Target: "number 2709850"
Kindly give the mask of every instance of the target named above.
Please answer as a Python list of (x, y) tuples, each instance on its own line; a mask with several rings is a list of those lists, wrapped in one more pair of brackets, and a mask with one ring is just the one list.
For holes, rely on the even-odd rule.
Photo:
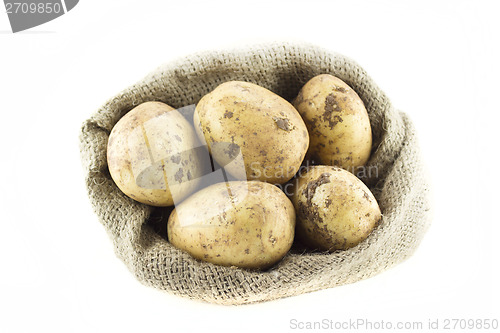
[(20, 13), (25, 14), (32, 13), (30, 14), (38, 13), (42, 14), (43, 13), (49, 14), (54, 13), (58, 13), (62, 12), (62, 8), (61, 3), (38, 3), (16, 2), (6, 2), (5, 5), (7, 14), (16, 14)]
[(444, 319), (444, 323), (443, 329), (451, 329), (449, 330), (463, 329), (461, 330), (470, 329), (480, 330), (482, 329), (486, 330), (491, 329), (498, 329), (499, 323), (497, 319)]

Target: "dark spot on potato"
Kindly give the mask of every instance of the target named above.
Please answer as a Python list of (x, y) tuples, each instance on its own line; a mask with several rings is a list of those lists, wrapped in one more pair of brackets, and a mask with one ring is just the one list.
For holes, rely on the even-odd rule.
[(338, 103), (337, 99), (333, 93), (330, 93), (325, 99), (325, 111), (323, 114), (323, 120), (324, 122), (328, 122), (329, 124), (330, 129), (334, 129), (332, 128), (338, 123), (344, 121), (341, 117), (337, 115), (333, 116), (333, 111), (338, 112), (342, 110)]
[(234, 143), (230, 143), (228, 146), (228, 149), (225, 149), (224, 152), (231, 158), (233, 158), (238, 154), (239, 150), (240, 149), (238, 145)]
[(344, 93), (348, 90), (344, 89), (346, 88), (335, 86), (334, 89), (335, 90), (339, 92)]
[(180, 142), (182, 142), (182, 140), (180, 136), (176, 135), (174, 135), (175, 139)]
[(183, 169), (181, 168), (175, 173), (174, 178), (175, 180), (180, 183), (182, 182), (183, 173)]
[(176, 155), (171, 156), (171, 161), (176, 164), (179, 164), (181, 159), (181, 158), (180, 154), (176, 154)]
[(371, 202), (371, 199), (369, 195), (366, 191), (363, 191), (363, 196), (367, 201)]
[(341, 109), (337, 101), (336, 97), (334, 93), (330, 93), (325, 99), (325, 112), (327, 112), (331, 113), (334, 111), (341, 111)]
[(319, 232), (319, 224), (314, 222), (318, 222), (322, 223), (323, 222), (322, 218), (319, 214), (318, 207), (314, 205), (307, 205), (305, 204), (301, 201), (299, 201), (298, 213), (298, 217), (303, 220), (312, 221), (312, 227), (316, 234), (318, 230)]
[(317, 188), (318, 187), (324, 184), (329, 183), (330, 183), (330, 181), (329, 176), (332, 174), (326, 173), (322, 173), (319, 178), (315, 180), (308, 183), (306, 189), (304, 189), (303, 194), (306, 198), (308, 205), (309, 205), (313, 204), (311, 202), (312, 198), (314, 195)]
[(206, 126), (206, 128), (207, 132), (211, 133), (211, 130), (209, 126)]
[(248, 254), (249, 254), (250, 250), (249, 252), (249, 248), (247, 248), (246, 250), (245, 248), (245, 253)]
[(232, 118), (233, 116), (233, 112), (231, 112), (227, 110), (226, 110), (224, 114), (224, 118)]
[(326, 199), (325, 202), (325, 207), (327, 208), (332, 204), (332, 200), (330, 199)]
[(310, 132), (314, 130), (317, 126), (317, 124), (318, 118), (314, 117), (313, 119), (309, 121), (306, 125), (307, 125)]
[(260, 153), (260, 155), (265, 156), (267, 156), (267, 151), (266, 150), (262, 150), (258, 153)]
[(278, 128), (279, 128), (286, 131), (291, 131), (292, 129), (292, 127), (288, 119), (284, 118), (273, 117), (273, 119), (275, 122)]

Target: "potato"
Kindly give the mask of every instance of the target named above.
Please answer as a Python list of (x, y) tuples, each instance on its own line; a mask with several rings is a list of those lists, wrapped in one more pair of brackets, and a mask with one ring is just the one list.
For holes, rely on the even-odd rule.
[(307, 156), (314, 164), (339, 166), (354, 173), (358, 167), (365, 165), (369, 158), (372, 144), (372, 136), (370, 122), (364, 104), (354, 90), (341, 80), (332, 75), (324, 74), (315, 77), (308, 81), (301, 89), (293, 104), (305, 121), (310, 135), (310, 144)]
[(134, 108), (119, 120), (110, 133), (107, 150), (107, 160), (110, 173), (114, 181), (121, 191), (131, 198), (143, 203), (155, 206), (169, 206), (179, 202), (196, 189), (200, 177), (203, 173), (200, 150), (195, 148), (201, 146), (192, 127), (180, 113), (166, 104), (159, 102), (146, 102)]
[(296, 236), (305, 244), (312, 248), (326, 251), (345, 250), (354, 246), (365, 240), (381, 219), (381, 212), (377, 202), (373, 195), (363, 182), (346, 170), (333, 166), (312, 166), (297, 178), (293, 191), (292, 200), (297, 213), (297, 221)]
[(279, 261), (289, 250), (293, 242), (295, 223), (295, 214), (293, 206), (289, 199), (275, 186), (267, 183), (255, 181), (234, 181), (215, 184), (203, 189), (189, 197), (174, 209), (168, 220), (168, 239), (174, 246), (187, 252), (198, 259), (220, 265), (254, 269), (265, 269)]
[(291, 104), (279, 96), (264, 88), (251, 83), (235, 81), (230, 81), (222, 84), (201, 99), (197, 105), (194, 117), (195, 128), (200, 139), (206, 142), (213, 157), (220, 164), (232, 175), (238, 179), (249, 180), (258, 180), (280, 185), (292, 178), (298, 170), (305, 156), (309, 143), (309, 137), (306, 126), (298, 113)]

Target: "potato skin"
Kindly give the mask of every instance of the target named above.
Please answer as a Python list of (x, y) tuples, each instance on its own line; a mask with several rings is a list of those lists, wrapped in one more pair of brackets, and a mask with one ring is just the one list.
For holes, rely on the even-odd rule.
[(266, 269), (280, 260), (288, 251), (293, 243), (295, 223), (295, 214), (293, 206), (289, 199), (275, 186), (267, 183), (255, 181), (234, 181), (215, 184), (203, 189), (189, 197), (174, 209), (169, 218), (167, 230), (168, 234), (168, 239), (174, 246), (187, 252), (198, 259), (220, 265), (254, 269)]
[[(304, 122), (295, 108), (283, 98), (262, 87), (248, 82), (231, 81), (222, 84), (201, 99), (197, 105), (194, 117), (195, 129), (201, 141), (206, 141), (212, 155), (217, 162), (225, 167), (230, 174), (242, 180), (258, 180), (276, 184), (281, 184), (291, 179), (298, 170), (306, 154), (309, 143), (309, 135)], [(229, 163), (241, 152), (243, 159), (242, 163)]]
[(107, 160), (110, 173), (114, 181), (121, 191), (131, 198), (142, 203), (155, 206), (170, 206), (186, 197), (196, 189), (199, 178), (203, 172), (199, 152), (191, 149), (199, 146), (199, 142), (193, 128), (179, 112), (166, 104), (159, 102), (146, 102), (135, 107), (119, 120), (110, 133), (107, 149)]
[(345, 250), (358, 244), (365, 239), (378, 224), (381, 218), (381, 212), (377, 202), (373, 195), (363, 182), (346, 170), (333, 166), (312, 166), (298, 178), (294, 186), (293, 194), (291, 198), (297, 213), (297, 219), (296, 236), (306, 245), (314, 249), (326, 251)]
[(327, 74), (322, 74), (311, 79), (303, 86), (293, 103), (306, 123), (310, 137), (310, 143), (307, 158), (313, 160), (316, 165), (335, 165), (353, 172), (359, 167), (365, 165), (370, 156), (372, 141), (372, 134), (368, 114), (362, 101), (354, 90), (337, 77)]

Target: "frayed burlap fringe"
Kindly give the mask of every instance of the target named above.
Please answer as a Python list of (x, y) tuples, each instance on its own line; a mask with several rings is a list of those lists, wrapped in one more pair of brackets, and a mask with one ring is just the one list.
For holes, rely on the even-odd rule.
[[(240, 304), (272, 300), (351, 283), (373, 276), (406, 259), (414, 252), (424, 235), (430, 221), (429, 190), (413, 126), (407, 116), (393, 108), (388, 98), (358, 64), (343, 56), (311, 45), (269, 44), (237, 50), (199, 53), (160, 67), (139, 82), (123, 91), (108, 101), (83, 124), (80, 139), (80, 148), (89, 198), (96, 214), (112, 239), (117, 255), (141, 283), (178, 295), (219, 304)], [(379, 202), (383, 215), (382, 223), (365, 241), (350, 250), (328, 254), (292, 251), (272, 269), (262, 272), (225, 267), (198, 261), (169, 244), (149, 222), (155, 209), (127, 198), (115, 185), (109, 174), (106, 159), (106, 149), (109, 133), (116, 122), (133, 107), (145, 101), (162, 101), (176, 108), (197, 103), (201, 97), (223, 82), (237, 80), (252, 82), (269, 89), (289, 100), (295, 97), (302, 85), (311, 78), (322, 73), (331, 73), (349, 84), (359, 95), (367, 108), (372, 126), (374, 150), (367, 166), (378, 172), (364, 180), (372, 190)]]

